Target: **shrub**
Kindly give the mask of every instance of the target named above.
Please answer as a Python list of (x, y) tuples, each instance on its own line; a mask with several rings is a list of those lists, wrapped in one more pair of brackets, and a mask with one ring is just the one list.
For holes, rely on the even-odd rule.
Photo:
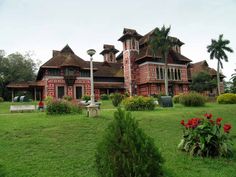
[(111, 93), (109, 96), (110, 99), (112, 100), (114, 97), (114, 93)]
[(161, 96), (167, 96), (163, 93), (158, 93), (160, 94), (154, 94), (151, 96), (155, 98), (156, 100), (157, 98), (157, 100), (160, 104), (161, 100)]
[(104, 177), (112, 176), (113, 177), (126, 177), (130, 176), (151, 177), (155, 177), (162, 176), (163, 171), (162, 168), (163, 159), (157, 148), (154, 143), (153, 139), (146, 135), (141, 128), (139, 128), (138, 122), (132, 117), (130, 113), (126, 113), (120, 109), (114, 113), (114, 120), (110, 124), (106, 130), (103, 138), (101, 142), (97, 145), (96, 159), (96, 163), (97, 169), (99, 176)]
[(224, 93), (226, 94), (222, 94), (217, 97), (217, 102), (220, 104), (236, 104), (236, 94), (230, 93)]
[(54, 114), (64, 114), (77, 113), (81, 113), (82, 111), (82, 109), (78, 104), (66, 101), (67, 100), (54, 100), (50, 102), (49, 103), (47, 106), (47, 114), (53, 115)]
[(4, 102), (4, 100), (1, 96), (0, 98), (0, 102)]
[(132, 97), (126, 98), (123, 102), (125, 109), (130, 111), (134, 111), (149, 110), (154, 110), (155, 106), (154, 99), (150, 97), (147, 97), (139, 96), (137, 97)]
[(44, 101), (45, 101), (46, 105), (50, 104), (53, 100), (54, 98), (51, 96), (47, 96)]
[(84, 95), (82, 98), (83, 100), (87, 102), (91, 99), (89, 95)]
[(205, 157), (218, 157), (222, 156), (225, 157), (229, 157), (233, 155), (232, 150), (232, 141), (229, 135), (229, 132), (232, 126), (229, 124), (224, 124), (223, 128), (225, 132), (222, 132), (222, 128), (221, 121), (223, 120), (222, 118), (218, 118), (215, 120), (212, 119), (212, 114), (204, 114), (205, 118), (195, 118), (189, 119), (187, 123), (185, 124), (184, 120), (181, 120), (181, 124), (183, 125), (183, 137), (178, 147), (180, 149), (187, 152), (191, 155), (195, 155)]
[(72, 101), (72, 97), (67, 95), (66, 95), (62, 97), (64, 98), (63, 99), (67, 101)]
[(101, 94), (101, 98), (100, 96), (101, 100), (109, 100), (109, 96), (106, 94)]
[(115, 107), (119, 106), (123, 99), (123, 95), (119, 93), (114, 93), (112, 97), (112, 103)]
[(177, 95), (176, 94), (173, 98), (173, 101), (175, 104), (180, 103), (180, 97), (183, 95), (181, 94)]
[(198, 93), (194, 92), (192, 92), (185, 94), (181, 95), (181, 97), (179, 97), (179, 102), (185, 106), (204, 106), (206, 101), (207, 100), (203, 97), (205, 96), (203, 96)]

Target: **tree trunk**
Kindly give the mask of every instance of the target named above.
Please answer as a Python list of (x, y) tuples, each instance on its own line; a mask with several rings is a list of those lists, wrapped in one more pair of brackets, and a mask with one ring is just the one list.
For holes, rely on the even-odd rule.
[(217, 70), (217, 85), (218, 91), (218, 95), (220, 95), (220, 79), (219, 75), (220, 75), (219, 71), (220, 65), (220, 61), (219, 60), (221, 59), (218, 59)]
[(164, 54), (165, 66), (165, 95), (169, 96), (167, 95), (169, 95), (168, 90), (168, 71), (167, 58), (167, 53)]

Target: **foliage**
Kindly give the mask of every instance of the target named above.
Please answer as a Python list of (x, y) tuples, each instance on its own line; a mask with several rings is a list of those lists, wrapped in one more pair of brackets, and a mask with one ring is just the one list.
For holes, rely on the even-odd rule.
[(176, 94), (173, 98), (173, 101), (175, 104), (180, 103), (180, 97), (183, 95), (181, 94), (177, 95)]
[(232, 74), (230, 80), (231, 81), (233, 81), (229, 83), (231, 83), (231, 86), (229, 90), (231, 93), (236, 93), (236, 69), (235, 70), (234, 69), (235, 73)]
[(72, 101), (72, 97), (67, 95), (65, 95), (64, 94), (63, 99), (67, 101)]
[(183, 104), (185, 106), (204, 106), (206, 101), (205, 97), (203, 96), (198, 93), (194, 92), (189, 92), (191, 93), (186, 93), (181, 95), (179, 98), (180, 105), (181, 104)]
[(101, 94), (101, 98), (100, 96), (101, 100), (109, 100), (109, 95), (105, 94)]
[(154, 110), (155, 106), (154, 99), (150, 97), (137, 96), (135, 97), (130, 97), (123, 100), (123, 103), (126, 110), (133, 111), (137, 111), (150, 110)]
[(35, 79), (37, 67), (36, 63), (33, 61), (32, 56), (30, 53), (25, 53), (27, 54), (23, 55), (17, 52), (6, 56), (4, 51), (0, 51), (0, 96), (2, 96), (5, 100), (9, 100), (11, 96), (6, 87), (10, 82), (20, 82), (36, 80)]
[(84, 95), (82, 98), (83, 100), (87, 102), (91, 99), (89, 95)]
[(160, 104), (161, 100), (161, 96), (167, 96), (163, 93), (158, 93), (160, 94), (154, 94), (151, 96), (155, 98), (156, 100), (157, 98), (157, 100)]
[(216, 88), (217, 84), (216, 85), (216, 80), (212, 80), (211, 76), (208, 73), (204, 72), (201, 72), (197, 73), (197, 74), (193, 76), (192, 81), (190, 84), (190, 89), (197, 92), (209, 91), (214, 88)]
[(222, 94), (217, 97), (217, 102), (220, 104), (236, 104), (236, 94), (230, 93), (224, 93), (226, 94)]
[(4, 100), (1, 96), (0, 98), (0, 102), (4, 102)]
[(169, 53), (173, 46), (177, 44), (179, 42), (178, 39), (170, 37), (169, 35), (171, 27), (166, 28), (163, 24), (163, 26), (161, 29), (157, 28), (156, 27), (152, 34), (150, 39), (149, 44), (152, 50), (154, 58), (156, 56), (158, 52), (160, 52), (165, 64), (165, 94), (168, 95), (168, 84), (167, 63), (167, 58)]
[(49, 104), (53, 101), (54, 98), (51, 96), (46, 96), (46, 98), (44, 100), (47, 106)]
[(153, 139), (146, 135), (141, 128), (139, 128), (138, 122), (132, 117), (130, 113), (118, 109), (114, 114), (114, 119), (111, 123), (106, 130), (105, 134), (102, 141), (98, 144), (97, 148), (96, 157), (96, 163), (99, 176), (104, 177), (134, 177), (138, 176), (143, 177), (153, 177), (162, 176), (162, 167), (163, 159), (157, 148), (155, 146)]
[(206, 113), (204, 118), (195, 118), (189, 119), (187, 123), (184, 122), (184, 120), (181, 120), (181, 124), (183, 125), (183, 138), (180, 143), (178, 147), (182, 150), (187, 152), (191, 154), (189, 155), (194, 155), (206, 157), (218, 157), (222, 156), (225, 157), (229, 157), (233, 155), (232, 148), (232, 141), (229, 135), (230, 129), (233, 127), (229, 124), (224, 124), (223, 128), (224, 132), (223, 134), (222, 129), (221, 121), (224, 120), (220, 117), (215, 120), (212, 119), (212, 114), (208, 114)]
[(114, 93), (112, 97), (111, 96), (112, 103), (115, 107), (119, 106), (121, 103), (124, 97), (122, 94), (118, 93)]
[(46, 112), (47, 110), (47, 114), (52, 115), (68, 114), (73, 113), (82, 113), (82, 109), (78, 104), (74, 103), (64, 100), (53, 100), (50, 102), (48, 102)]
[(221, 60), (228, 62), (228, 57), (225, 52), (229, 52), (231, 53), (234, 51), (227, 45), (231, 42), (230, 41), (226, 39), (225, 41), (223, 38), (223, 34), (220, 34), (218, 40), (212, 39), (211, 41), (211, 45), (209, 45), (207, 46), (207, 50), (210, 54), (210, 59), (212, 59), (216, 58), (217, 60), (217, 81), (218, 93), (220, 96), (220, 68), (223, 68), (223, 64)]

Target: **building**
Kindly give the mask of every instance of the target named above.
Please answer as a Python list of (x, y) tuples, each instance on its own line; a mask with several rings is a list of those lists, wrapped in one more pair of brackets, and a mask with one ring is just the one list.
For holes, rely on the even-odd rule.
[[(94, 66), (94, 82), (95, 98), (98, 100), (101, 94), (109, 94), (115, 92), (119, 92), (123, 93), (127, 92), (131, 95), (141, 95), (145, 96), (163, 93), (165, 92), (164, 81), (164, 62), (159, 51), (154, 57), (151, 49), (148, 44), (148, 42), (154, 30), (142, 36), (136, 30), (125, 28), (121, 37), (118, 40), (123, 44), (123, 50), (116, 56), (119, 51), (112, 45), (105, 44), (100, 54), (103, 56), (103, 62), (93, 62)], [(53, 50), (52, 54), (52, 58), (42, 65), (38, 72), (37, 78), (35, 82), (21, 83), (12, 83), (8, 85), (8, 88), (12, 89), (12, 96), (14, 96), (14, 90), (23, 89), (32, 90), (34, 99), (42, 99), (47, 96), (51, 96), (55, 98), (61, 98), (65, 95), (71, 96), (74, 99), (80, 99), (85, 95), (90, 95), (90, 68), (89, 61), (84, 60), (75, 54), (73, 50), (67, 45), (61, 51)], [(171, 38), (176, 41), (176, 44), (169, 53), (168, 58), (168, 65), (169, 93), (173, 95), (181, 93), (189, 92), (189, 85), (192, 76), (196, 71), (200, 71), (199, 63), (191, 64), (192, 60), (186, 57), (181, 54), (181, 47), (184, 43), (174, 37)], [(201, 69), (205, 70), (206, 66), (210, 72), (216, 71), (207, 65), (202, 68)]]

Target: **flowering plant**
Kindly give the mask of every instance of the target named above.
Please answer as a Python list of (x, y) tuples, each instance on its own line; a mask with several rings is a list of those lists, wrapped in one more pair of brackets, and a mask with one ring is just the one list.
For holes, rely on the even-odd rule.
[(207, 156), (214, 157), (219, 156), (228, 157), (232, 156), (232, 141), (229, 134), (232, 127), (230, 124), (224, 124), (223, 127), (223, 132), (222, 129), (222, 123), (223, 118), (220, 117), (214, 120), (211, 114), (206, 113), (205, 115), (204, 113), (204, 118), (195, 118), (189, 119), (185, 124), (185, 120), (181, 120), (180, 124), (182, 125), (183, 129), (183, 137), (181, 141), (178, 146), (178, 148), (189, 153), (191, 154), (189, 155), (195, 155), (205, 157), (209, 157)]

